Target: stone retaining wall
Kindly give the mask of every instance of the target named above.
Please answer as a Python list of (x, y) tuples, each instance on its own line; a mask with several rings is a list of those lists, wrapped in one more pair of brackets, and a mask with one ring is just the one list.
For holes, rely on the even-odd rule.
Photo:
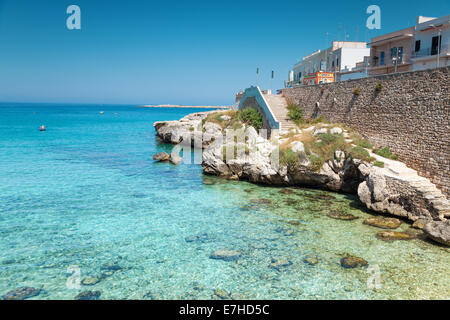
[[(450, 193), (450, 125), (449, 121), (450, 101), (450, 67), (380, 76), (328, 84), (284, 89), (283, 93), (287, 100), (302, 107), (305, 117), (311, 117), (315, 114), (321, 115), (328, 121), (342, 123), (351, 127), (362, 134), (377, 147), (387, 146), (399, 156), (399, 160), (403, 161), (421, 175), (428, 178), (439, 187), (449, 199)], [(377, 85), (381, 90), (376, 89)]]

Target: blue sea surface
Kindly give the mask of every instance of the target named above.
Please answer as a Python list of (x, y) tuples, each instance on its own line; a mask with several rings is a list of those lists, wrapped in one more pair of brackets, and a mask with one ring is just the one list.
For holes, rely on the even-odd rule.
[[(25, 286), (40, 288), (40, 294), (30, 299), (74, 299), (81, 291), (101, 291), (100, 299), (217, 299), (225, 295), (238, 299), (450, 299), (450, 257), (448, 249), (420, 239), (409, 241), (385, 242), (375, 238), (379, 229), (362, 224), (363, 220), (371, 215), (354, 196), (299, 188), (284, 189), (259, 186), (244, 182), (233, 182), (202, 175), (201, 165), (157, 163), (152, 160), (153, 154), (164, 151), (170, 152), (172, 146), (158, 142), (152, 123), (162, 120), (176, 120), (189, 113), (206, 110), (180, 109), (138, 108), (133, 106), (113, 106), (3, 103), (0, 107), (0, 296), (14, 289)], [(373, 268), (343, 269), (339, 260), (349, 253), (366, 259)], [(211, 252), (219, 249), (237, 250), (242, 253), (239, 259), (232, 261), (210, 259)], [(325, 216), (331, 210), (353, 214), (360, 219), (352, 221), (336, 220)], [(376, 269), (380, 271), (380, 287), (374, 288), (369, 284)], [(303, 260), (311, 256), (317, 257), (318, 263), (313, 266)], [(399, 230), (411, 230), (405, 222)], [(46, 125), (47, 131), (39, 132), (40, 125)], [(84, 281), (79, 287), (77, 278)]]

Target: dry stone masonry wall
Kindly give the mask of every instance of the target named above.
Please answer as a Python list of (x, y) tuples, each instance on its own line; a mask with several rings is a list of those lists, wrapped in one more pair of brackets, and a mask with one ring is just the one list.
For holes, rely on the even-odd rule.
[(443, 68), (395, 74), (321, 85), (290, 88), (284, 89), (284, 95), (289, 102), (302, 106), (305, 117), (312, 117), (316, 115), (321, 115), (327, 120), (344, 124), (353, 128), (371, 141), (377, 147), (388, 146), (402, 161), (438, 186), (448, 198), (450, 194), (450, 125), (449, 121), (450, 99), (450, 67)]

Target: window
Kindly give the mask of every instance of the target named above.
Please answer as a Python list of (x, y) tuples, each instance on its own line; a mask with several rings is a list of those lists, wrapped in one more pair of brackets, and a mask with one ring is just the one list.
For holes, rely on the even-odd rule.
[(399, 62), (402, 62), (403, 60), (403, 47), (398, 47), (397, 52), (399, 58)]
[(396, 57), (397, 53), (397, 47), (393, 47), (392, 49), (391, 47), (391, 56), (390, 54), (391, 58)]
[(381, 52), (380, 65), (384, 65), (385, 63), (385, 52), (383, 52), (385, 51)]
[(438, 37), (439, 36), (436, 36), (432, 38), (432, 44), (431, 51), (431, 55), (437, 55), (440, 50), (441, 44), (442, 36)]
[(420, 39), (419, 41), (418, 39), (415, 43), (415, 52), (416, 52), (420, 51), (421, 43)]

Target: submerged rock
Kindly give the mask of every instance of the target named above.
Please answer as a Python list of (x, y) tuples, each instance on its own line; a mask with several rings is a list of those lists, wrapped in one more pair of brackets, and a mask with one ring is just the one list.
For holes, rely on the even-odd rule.
[(168, 161), (170, 159), (170, 155), (169, 154), (165, 152), (160, 152), (162, 153), (158, 153), (153, 156), (153, 160), (162, 161)]
[(368, 266), (368, 262), (364, 259), (356, 256), (348, 255), (347, 256), (341, 259), (340, 262), (340, 263), (343, 268), (352, 268), (363, 267)]
[(194, 242), (204, 242), (208, 240), (209, 238), (207, 234), (205, 232), (204, 234), (189, 236), (185, 238), (185, 241), (189, 243)]
[(116, 262), (111, 262), (113, 263), (108, 263), (102, 266), (101, 269), (101, 270), (106, 271), (114, 272), (124, 269)]
[(292, 263), (288, 258), (284, 257), (282, 258), (272, 258), (271, 262), (269, 265), (270, 268), (273, 268), (279, 270), (284, 267), (286, 267), (292, 265)]
[(211, 253), (210, 258), (213, 259), (228, 261), (233, 261), (237, 260), (241, 257), (242, 253), (238, 251), (232, 250), (216, 250)]
[(289, 195), (294, 193), (293, 190), (285, 188), (285, 189), (280, 190), (280, 193), (284, 194)]
[(81, 281), (82, 286), (83, 285), (90, 286), (90, 285), (94, 285), (100, 282), (102, 280), (96, 277), (87, 277), (85, 278)]
[(319, 261), (316, 255), (308, 255), (310, 256), (306, 256), (303, 261), (304, 262), (310, 265), (315, 265), (319, 263)]
[(363, 222), (364, 224), (380, 228), (387, 229), (395, 229), (399, 227), (402, 223), (399, 219), (394, 218), (374, 217), (372, 218), (368, 218)]
[(220, 289), (215, 289), (213, 293), (213, 298), (216, 297), (223, 300), (231, 300), (229, 293), (224, 290)]
[(411, 240), (416, 238), (417, 237), (413, 234), (401, 232), (393, 231), (381, 231), (377, 233), (377, 238), (381, 240), (387, 241), (404, 240)]
[(424, 219), (419, 218), (419, 219), (415, 221), (412, 225), (412, 227), (418, 229), (423, 230), (428, 222), (430, 222), (430, 220)]
[(423, 229), (426, 235), (431, 239), (437, 242), (447, 246), (450, 246), (450, 220), (446, 220), (448, 221), (433, 221), (428, 223)]
[(331, 218), (340, 220), (349, 221), (358, 219), (359, 218), (351, 214), (347, 213), (341, 213), (333, 211), (327, 214), (327, 216)]
[(259, 204), (270, 204), (273, 202), (269, 199), (254, 199), (250, 201), (252, 202), (250, 203)]
[(4, 295), (1, 297), (5, 300), (22, 300), (30, 298), (39, 295), (41, 291), (41, 289), (30, 287), (19, 287), (19, 288), (12, 290), (8, 292)]
[(100, 298), (101, 294), (101, 292), (99, 291), (84, 291), (80, 293), (75, 297), (75, 300), (97, 300)]

